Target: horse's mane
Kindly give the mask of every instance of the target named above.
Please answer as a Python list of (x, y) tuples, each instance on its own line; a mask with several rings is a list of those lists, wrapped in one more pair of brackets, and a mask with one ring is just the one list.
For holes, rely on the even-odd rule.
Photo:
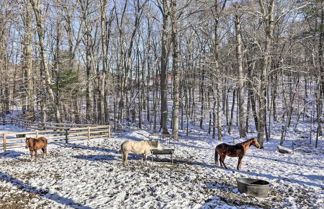
[(249, 139), (245, 141), (235, 144), (237, 145), (241, 145), (251, 141), (255, 140), (255, 138), (250, 138), (252, 139)]
[(33, 137), (30, 137), (26, 138), (26, 141), (28, 141), (28, 145), (32, 145), (41, 141), (45, 143), (46, 145), (47, 143), (47, 139), (44, 137), (35, 138)]

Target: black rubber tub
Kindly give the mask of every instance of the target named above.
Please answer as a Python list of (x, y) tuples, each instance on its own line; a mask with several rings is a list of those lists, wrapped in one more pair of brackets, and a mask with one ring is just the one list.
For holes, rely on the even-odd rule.
[(269, 192), (269, 182), (262, 180), (258, 179), (244, 178), (237, 178), (237, 184), (239, 192), (244, 193), (246, 193), (253, 196), (260, 197), (267, 197)]

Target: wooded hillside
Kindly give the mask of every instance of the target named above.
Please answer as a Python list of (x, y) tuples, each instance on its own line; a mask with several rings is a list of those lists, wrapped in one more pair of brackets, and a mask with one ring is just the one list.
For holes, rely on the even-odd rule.
[(324, 3), (320, 0), (261, 0), (255, 1), (203, 0), (35, 0), (5, 0), (0, 2), (0, 113), (5, 114), (14, 110), (22, 110), (24, 117), (30, 120), (83, 123), (109, 124), (116, 128), (132, 123), (140, 128), (147, 126), (154, 130), (160, 130), (165, 133), (171, 131), (174, 138), (178, 137), (179, 129), (187, 130), (192, 126), (198, 126), (220, 141), (224, 132), (231, 133), (233, 129), (238, 130), (241, 137), (246, 136), (247, 131), (257, 131), (260, 143), (271, 136), (272, 124), (281, 124), (282, 142), (289, 127), (296, 128), (300, 121), (309, 122), (317, 138), (322, 135), (324, 84), (323, 54), (324, 32)]

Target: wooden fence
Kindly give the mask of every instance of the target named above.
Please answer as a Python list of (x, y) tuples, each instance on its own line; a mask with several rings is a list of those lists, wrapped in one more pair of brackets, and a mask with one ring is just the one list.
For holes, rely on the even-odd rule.
[(27, 128), (33, 130), (39, 130), (43, 129), (44, 130), (49, 129), (53, 129), (53, 130), (57, 129), (61, 129), (75, 127), (94, 127), (98, 125), (90, 124), (85, 124), (65, 123), (61, 123), (45, 122), (45, 123), (29, 121), (27, 120), (18, 119), (10, 117), (0, 117), (0, 125), (12, 124), (23, 128)]
[[(26, 137), (36, 137), (43, 136), (47, 138), (49, 142), (59, 141), (63, 141), (67, 143), (71, 141), (80, 140), (89, 140), (94, 138), (111, 137), (111, 129), (109, 125), (93, 126), (95, 125), (84, 127), (67, 127), (69, 124), (49, 123), (54, 126), (47, 126), (54, 129), (37, 130), (22, 132), (12, 132), (8, 133), (0, 134), (0, 145), (5, 152), (7, 149), (24, 146)], [(6, 119), (5, 124), (12, 124), (33, 130), (25, 124), (22, 124), (23, 120), (17, 120), (9, 121), (12, 119)], [(85, 126), (85, 124), (76, 124), (79, 126)]]

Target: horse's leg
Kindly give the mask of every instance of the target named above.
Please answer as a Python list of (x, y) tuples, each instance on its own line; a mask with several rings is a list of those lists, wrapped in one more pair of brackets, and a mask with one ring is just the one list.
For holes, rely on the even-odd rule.
[(31, 156), (30, 160), (33, 161), (33, 152), (34, 151), (30, 150), (30, 156)]
[(143, 164), (147, 164), (147, 154), (144, 153), (143, 156)]
[(129, 152), (125, 151), (123, 153), (123, 163), (124, 165), (128, 165), (128, 153)]
[(238, 160), (237, 169), (238, 170), (242, 169), (241, 168), (241, 167), (243, 156), (240, 156)]
[(226, 157), (226, 155), (221, 155), (220, 157), (220, 161), (224, 168), (225, 167), (227, 170), (227, 166), (226, 166), (224, 161)]
[(35, 155), (34, 161), (36, 162), (37, 160), (37, 150), (34, 151)]
[(48, 155), (47, 148), (47, 144), (44, 148), (44, 149), (43, 151), (46, 157)]
[(219, 161), (220, 167), (224, 167), (223, 164), (222, 159), (223, 157), (224, 156), (220, 154), (219, 157)]
[(124, 152), (125, 151), (121, 150), (122, 162), (124, 165), (125, 163), (125, 161)]
[(124, 166), (126, 162), (125, 163), (126, 159), (126, 156), (124, 151), (122, 151), (122, 161)]
[(223, 162), (223, 156), (224, 155), (220, 154), (219, 159), (220, 167), (224, 167)]
[(37, 154), (36, 150), (32, 151), (31, 152), (31, 161), (36, 161), (36, 154)]
[(46, 148), (45, 147), (43, 149), (42, 147), (43, 156), (42, 154), (43, 159), (45, 156)]
[(218, 153), (216, 149), (215, 150), (215, 162), (216, 166), (220, 166), (219, 165)]

